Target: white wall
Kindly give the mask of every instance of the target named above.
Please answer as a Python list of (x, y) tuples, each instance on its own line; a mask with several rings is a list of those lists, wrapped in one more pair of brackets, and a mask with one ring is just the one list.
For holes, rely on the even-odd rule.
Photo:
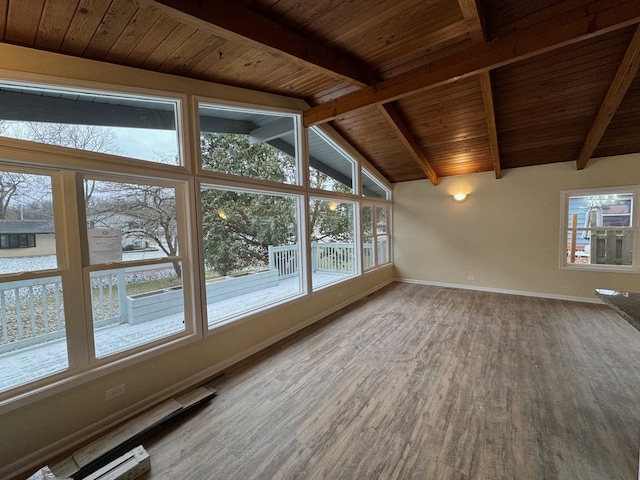
[[(460, 285), (469, 288), (492, 289), (539, 294), (543, 296), (594, 298), (594, 289), (598, 287), (640, 291), (640, 275), (561, 270), (558, 266), (559, 258), (561, 190), (640, 184), (640, 154), (601, 159), (592, 159), (584, 170), (577, 171), (573, 162), (505, 170), (502, 179), (496, 180), (493, 172), (442, 178), (439, 186), (433, 186), (428, 180), (399, 183), (394, 186), (394, 246), (396, 277), (424, 282)], [(450, 196), (459, 190), (470, 194), (466, 201), (458, 204)], [(470, 275), (475, 276), (475, 281), (467, 280)]]

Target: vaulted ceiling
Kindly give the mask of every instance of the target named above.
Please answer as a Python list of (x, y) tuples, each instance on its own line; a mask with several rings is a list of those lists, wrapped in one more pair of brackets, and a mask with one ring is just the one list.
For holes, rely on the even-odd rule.
[(640, 152), (640, 0), (234, 0), (0, 0), (0, 41), (18, 45), (305, 99), (311, 107), (303, 114), (306, 126), (329, 122), (392, 183), (428, 177), (434, 185), (444, 176), (491, 171), (500, 179), (506, 169), (556, 162), (575, 162), (576, 169), (588, 168), (589, 158)]

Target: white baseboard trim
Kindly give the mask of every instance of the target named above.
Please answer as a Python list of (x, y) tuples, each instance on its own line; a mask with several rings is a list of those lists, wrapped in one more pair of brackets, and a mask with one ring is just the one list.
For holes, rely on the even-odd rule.
[(562, 300), (586, 303), (603, 304), (602, 300), (594, 296), (593, 298), (589, 297), (570, 296), (539, 292), (532, 292), (516, 290), (459, 284), (454, 284), (403, 278), (396, 278), (395, 281), (405, 283), (409, 283), (452, 288), (469, 290), (504, 294), (544, 298)]
[(237, 363), (320, 320), (392, 283), (395, 280), (391, 279), (362, 293), (328, 309), (252, 347), (191, 376), (124, 409), (38, 450), (6, 466), (0, 468), (0, 479), (17, 477), (21, 475), (27, 476), (43, 467), (42, 459), (59, 457), (92, 438), (105, 432), (115, 425), (123, 422), (139, 414), (153, 406), (177, 395), (188, 389), (204, 383), (223, 370)]

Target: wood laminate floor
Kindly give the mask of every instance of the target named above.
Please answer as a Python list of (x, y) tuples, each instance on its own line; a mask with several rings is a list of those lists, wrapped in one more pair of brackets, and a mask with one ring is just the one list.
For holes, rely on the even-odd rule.
[(640, 333), (604, 306), (409, 284), (395, 283), (227, 370), (224, 376), (212, 384), (220, 393), (210, 404), (144, 445), (151, 456), (152, 470), (141, 479), (247, 480), (254, 479), (391, 479), (584, 480), (637, 479), (640, 438)]

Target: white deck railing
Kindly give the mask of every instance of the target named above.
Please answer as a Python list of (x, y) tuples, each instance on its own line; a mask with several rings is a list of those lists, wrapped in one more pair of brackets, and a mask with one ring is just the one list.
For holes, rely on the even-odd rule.
[[(332, 243), (312, 242), (311, 248), (312, 272), (348, 274), (355, 272), (355, 253), (354, 244), (350, 243)], [(288, 245), (276, 247), (269, 246), (269, 268), (277, 269), (281, 278), (293, 276), (298, 273), (298, 253), (299, 249), (298, 245)], [(364, 244), (365, 256), (373, 257), (373, 244)]]
[(272, 246), (268, 246), (269, 264), (269, 269), (277, 269), (280, 278), (286, 278), (294, 276), (298, 274), (299, 254), (298, 255), (299, 250), (298, 245), (285, 245), (276, 247)]
[[(0, 283), (0, 320), (1, 324), (0, 353), (63, 337), (65, 336), (62, 286), (60, 276), (49, 278)], [(110, 324), (127, 322), (126, 281), (124, 269), (115, 269), (91, 273), (92, 306), (94, 329)], [(355, 272), (354, 243), (327, 243), (313, 242), (311, 252), (313, 272), (347, 274)], [(278, 277), (282, 279), (297, 275), (299, 270), (299, 245), (269, 246), (269, 268), (278, 270)], [(365, 250), (372, 257), (373, 246), (365, 244)]]
[(60, 277), (45, 278), (11, 282), (0, 284), (0, 318), (2, 334), (0, 345), (0, 353), (14, 349), (17, 345), (23, 347), (65, 336), (63, 303)]
[[(0, 353), (64, 337), (65, 329), (62, 285), (60, 277), (55, 277), (0, 283), (0, 326), (1, 330)], [(126, 289), (123, 269), (91, 273), (94, 328), (125, 321), (126, 309), (121, 309), (119, 305), (125, 305)]]

